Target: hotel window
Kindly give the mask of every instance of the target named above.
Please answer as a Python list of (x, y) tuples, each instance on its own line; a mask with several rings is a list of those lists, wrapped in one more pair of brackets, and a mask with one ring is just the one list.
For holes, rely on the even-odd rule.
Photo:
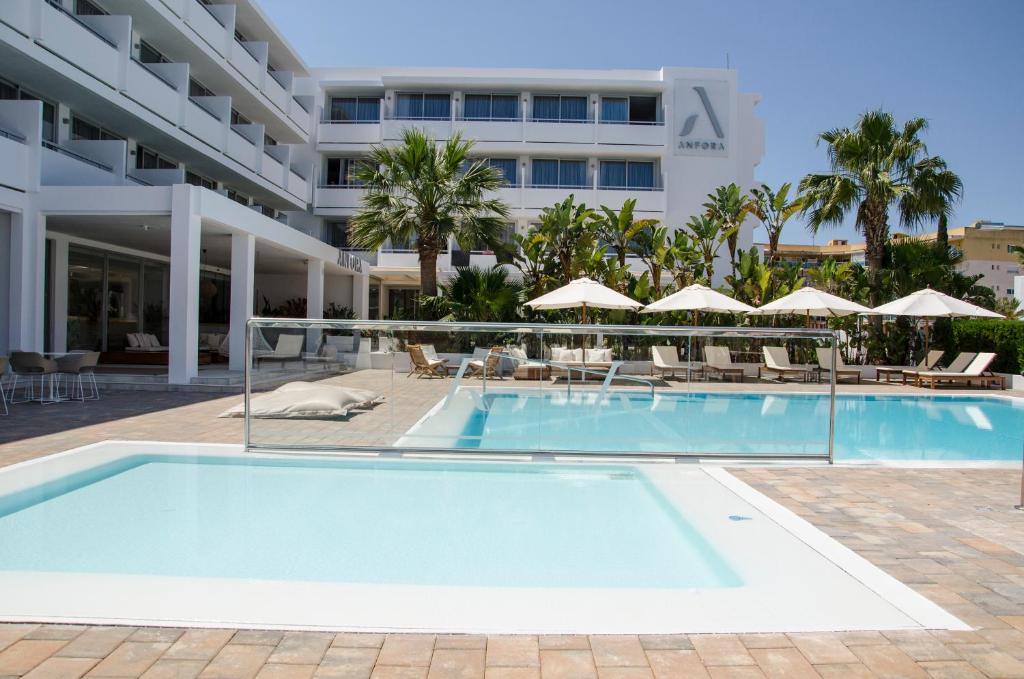
[(538, 95), (533, 97), (533, 119), (539, 121), (586, 122), (588, 118), (587, 113), (587, 96)]
[(380, 97), (333, 97), (330, 102), (330, 121), (366, 122), (380, 122)]
[(185, 176), (185, 182), (194, 186), (205, 188), (216, 191), (217, 185), (215, 181), (191, 171), (186, 171)]
[(323, 235), (322, 240), (332, 246), (341, 249), (347, 249), (350, 247), (348, 239), (349, 226), (347, 221), (339, 221), (335, 222), (325, 222), (323, 226)]
[(536, 187), (577, 188), (587, 188), (586, 179), (586, 160), (534, 159), (532, 163), (532, 185)]
[(500, 94), (466, 94), (464, 100), (463, 119), (468, 120), (498, 120), (505, 121), (518, 119), (518, 95)]
[(619, 189), (624, 188), (649, 190), (656, 188), (654, 162), (614, 161), (600, 161), (599, 188)]
[(657, 96), (631, 96), (629, 97), (601, 97), (601, 122), (612, 124), (652, 124), (657, 122)]
[(97, 125), (82, 119), (76, 115), (72, 115), (71, 136), (72, 140), (123, 140), (123, 137), (110, 132)]
[(96, 4), (88, 0), (75, 0), (74, 7), (74, 13), (78, 15), (82, 15), (101, 16), (109, 14)]
[(16, 84), (2, 80), (0, 80), (0, 100), (37, 100), (42, 102), (42, 138), (44, 142), (56, 143), (57, 139), (56, 110), (56, 105), (26, 91)]
[(146, 42), (140, 40), (139, 49), (139, 61), (142, 63), (172, 63), (161, 52)]
[(326, 186), (361, 186), (361, 182), (356, 179), (356, 172), (361, 161), (356, 158), (328, 158), (326, 166)]
[(250, 120), (238, 111), (232, 107), (230, 117), (230, 123), (233, 125), (248, 125), (252, 124)]
[(513, 158), (489, 158), (484, 160), (488, 165), (499, 170), (503, 176), (507, 186), (513, 186), (517, 184), (517, 171), (518, 161)]
[(396, 119), (413, 119), (436, 120), (449, 119), (451, 115), (451, 100), (449, 94), (413, 93), (398, 93), (397, 98)]
[(193, 78), (190, 77), (189, 82), (189, 97), (197, 97), (216, 96), (213, 91), (204, 86), (203, 84)]
[(276, 139), (267, 134), (264, 134), (264, 147), (271, 146), (276, 146), (278, 143)]
[(156, 152), (138, 144), (136, 151), (136, 169), (176, 169), (178, 166), (176, 162), (166, 158)]
[(240, 204), (245, 206), (249, 206), (250, 198), (233, 189), (228, 189), (226, 192), (227, 197), (232, 200)]

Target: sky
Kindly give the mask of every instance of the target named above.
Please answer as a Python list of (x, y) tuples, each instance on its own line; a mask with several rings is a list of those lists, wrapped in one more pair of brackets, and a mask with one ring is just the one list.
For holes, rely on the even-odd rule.
[[(949, 224), (956, 227), (979, 219), (1024, 225), (1024, 39), (1024, 0), (859, 0), (841, 3), (828, 0), (518, 0), (514, 2), (486, 0), (258, 0), (309, 66), (439, 66), (656, 69), (662, 66), (724, 67), (727, 61), (738, 73), (740, 91), (758, 93), (764, 98), (756, 110), (766, 127), (766, 152), (755, 178), (774, 187), (786, 182), (797, 183), (806, 172), (827, 170), (824, 148), (816, 145), (817, 135), (828, 128), (851, 126), (862, 111), (881, 107), (893, 113), (899, 123), (920, 115), (930, 122), (923, 136), (931, 154), (942, 156), (964, 182), (964, 196)], [(857, 237), (852, 221), (812, 236), (798, 217), (788, 224), (781, 240), (793, 243)], [(755, 239), (764, 239), (764, 230), (757, 229)]]

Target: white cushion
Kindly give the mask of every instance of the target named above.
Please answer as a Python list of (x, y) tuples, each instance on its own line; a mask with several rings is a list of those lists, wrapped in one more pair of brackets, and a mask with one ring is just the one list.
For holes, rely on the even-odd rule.
[(137, 348), (141, 346), (138, 335), (137, 333), (127, 333), (126, 337), (129, 348)]
[(611, 361), (611, 349), (586, 349), (586, 360), (588, 363), (609, 362)]
[(509, 350), (511, 357), (517, 359), (524, 360), (528, 359), (526, 352), (522, 349), (517, 347), (513, 347)]
[[(266, 394), (255, 396), (250, 399), (250, 416), (256, 418), (294, 419), (305, 418), (329, 418), (345, 416), (351, 409), (369, 407), (382, 401), (384, 397), (371, 391), (332, 384), (301, 382), (293, 382), (285, 384)], [(244, 402), (219, 415), (222, 417), (242, 417), (244, 413)]]
[(584, 358), (584, 350), (581, 348), (571, 350), (571, 360), (575, 362), (582, 362)]
[(158, 338), (153, 334), (144, 334), (147, 341), (147, 346), (154, 348), (158, 348), (162, 347), (162, 346)]

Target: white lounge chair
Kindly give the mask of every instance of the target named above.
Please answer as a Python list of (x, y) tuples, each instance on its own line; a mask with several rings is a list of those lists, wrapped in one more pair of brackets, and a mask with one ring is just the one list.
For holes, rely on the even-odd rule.
[(686, 371), (691, 367), (688, 362), (684, 362), (680, 361), (676, 347), (672, 346), (652, 346), (651, 349), (653, 368), (659, 371), (663, 377), (668, 374), (674, 377), (677, 370)]
[(789, 377), (796, 376), (802, 377), (807, 382), (814, 373), (813, 369), (801, 366), (793, 366), (790, 362), (787, 351), (784, 347), (777, 347), (763, 346), (763, 352), (765, 364), (758, 369), (758, 375), (760, 379), (762, 371), (774, 374), (777, 379), (784, 380)]
[[(845, 365), (841, 354), (837, 350), (835, 371), (837, 380), (847, 378), (855, 379), (856, 383), (860, 385), (861, 379), (861, 371), (856, 368), (850, 368)], [(819, 371), (826, 372), (831, 372), (833, 368), (832, 363), (832, 348), (818, 347), (816, 351), (819, 367)]]
[(723, 379), (727, 377), (737, 378), (742, 381), (745, 373), (744, 368), (733, 364), (731, 358), (731, 354), (728, 347), (722, 346), (708, 345), (703, 348), (705, 360), (705, 372), (718, 375)]
[(989, 368), (996, 357), (996, 353), (983, 352), (977, 354), (968, 367), (960, 371), (949, 370), (939, 371), (928, 371), (916, 373), (915, 378), (915, 385), (933, 388), (943, 383), (960, 384), (971, 386), (972, 382), (976, 382), (983, 386), (993, 385), (1003, 388), (1003, 378), (992, 373)]
[(915, 367), (885, 367), (881, 366), (876, 368), (876, 381), (882, 381), (883, 376), (886, 383), (890, 382), (893, 376), (900, 377), (904, 385), (907, 379), (907, 375), (922, 371), (926, 371), (934, 369), (944, 353), (942, 350), (930, 350)]
[(283, 334), (278, 337), (277, 342), (273, 351), (266, 353), (253, 354), (257, 365), (267, 361), (275, 361), (280, 362), (283, 366), (285, 362), (302, 360), (302, 350), (306, 339), (305, 335), (289, 334)]

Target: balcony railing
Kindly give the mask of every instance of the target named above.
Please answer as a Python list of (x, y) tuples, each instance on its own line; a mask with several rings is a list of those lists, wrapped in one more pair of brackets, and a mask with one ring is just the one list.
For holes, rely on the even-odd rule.
[(593, 189), (594, 187), (589, 184), (535, 184), (531, 183), (529, 184), (525, 184), (525, 188), (544, 189), (565, 189), (580, 190)]
[(600, 119), (596, 122), (600, 124), (615, 125), (626, 125), (649, 126), (665, 126), (665, 121), (632, 121), (608, 120)]
[[(380, 117), (375, 119), (355, 119), (357, 120), (349, 119), (323, 119), (319, 122), (323, 124), (379, 124), (381, 121)], [(448, 120), (446, 118), (442, 120)]]
[(66, 9), (56, 0), (45, 0), (49, 5), (63, 14), (111, 47), (117, 49), (117, 45), (84, 22), (76, 15)]
[(107, 172), (113, 172), (113, 167), (97, 161), (47, 140), (42, 140), (43, 147), (62, 154)]
[(143, 68), (149, 73), (175, 91), (178, 89), (176, 85), (164, 75), (153, 69), (150, 64), (141, 61), (134, 57), (132, 57), (132, 61)]
[(665, 190), (662, 186), (653, 186), (649, 187), (635, 186), (624, 186), (602, 185), (599, 184), (597, 188), (600, 190), (634, 191), (657, 192)]
[(25, 143), (26, 137), (16, 132), (0, 127), (0, 136), (20, 143)]

